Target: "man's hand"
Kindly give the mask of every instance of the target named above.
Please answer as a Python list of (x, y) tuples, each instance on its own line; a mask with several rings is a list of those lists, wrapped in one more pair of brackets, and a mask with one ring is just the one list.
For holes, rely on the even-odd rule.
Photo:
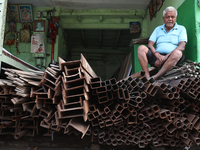
[(156, 57), (160, 62), (162, 65), (167, 59), (168, 55), (161, 55), (160, 53), (156, 53), (155, 55)]
[(160, 68), (163, 63), (167, 60), (168, 55), (161, 55), (160, 53), (156, 53), (155, 55), (157, 58), (156, 63), (155, 61), (155, 66)]
[(154, 65), (159, 68), (160, 68), (162, 63), (161, 62), (158, 58), (157, 60), (156, 60)]
[(154, 53), (155, 55), (160, 62), (155, 63), (157, 62), (154, 63), (157, 64), (161, 64), (159, 63), (163, 64), (166, 60), (168, 56), (167, 54), (167, 56), (161, 55), (161, 54), (157, 52), (157, 54), (156, 52), (155, 54), (156, 50), (153, 45), (154, 45), (154, 42), (153, 41), (149, 41), (148, 46), (151, 50), (153, 54)]

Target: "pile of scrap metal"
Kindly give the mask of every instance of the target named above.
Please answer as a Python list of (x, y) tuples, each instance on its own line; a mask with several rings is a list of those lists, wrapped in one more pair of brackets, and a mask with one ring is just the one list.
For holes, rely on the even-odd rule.
[(86, 60), (82, 54), (81, 59), (74, 61), (65, 61), (59, 57), (59, 66), (51, 64), (44, 72), (30, 70), (28, 73), (11, 69), (4, 69), (9, 80), (1, 80), (0, 103), (1, 110), (0, 111), (0, 135), (11, 134), (17, 139), (23, 136), (33, 136), (40, 133), (38, 130), (40, 126), (49, 133), (53, 131), (63, 134), (73, 134), (77, 135), (81, 134), (81, 139), (86, 135), (92, 136), (92, 139), (97, 141), (101, 144), (114, 145), (112, 146), (123, 145), (137, 145), (141, 148), (145, 148), (149, 143), (155, 147), (162, 146), (180, 147), (189, 146), (192, 144), (200, 144), (200, 120), (199, 116), (200, 98), (200, 71), (198, 63), (191, 62), (185, 63), (182, 67), (176, 68), (170, 71), (163, 77), (156, 81), (152, 79), (148, 80), (142, 71), (132, 75), (125, 79), (118, 81), (114, 78), (101, 82), (101, 78), (96, 75)]

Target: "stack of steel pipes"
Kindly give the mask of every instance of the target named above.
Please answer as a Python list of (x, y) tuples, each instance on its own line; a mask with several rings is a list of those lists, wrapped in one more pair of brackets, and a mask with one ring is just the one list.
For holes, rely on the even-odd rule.
[[(23, 136), (33, 136), (40, 133), (39, 127), (45, 130), (45, 135), (54, 132), (71, 135), (71, 134), (80, 135), (82, 139), (86, 135), (92, 136), (92, 140), (102, 144), (117, 146), (118, 145), (136, 145), (141, 148), (145, 148), (148, 145), (153, 145), (154, 147), (163, 146), (179, 147), (190, 146), (193, 144), (200, 144), (200, 120), (199, 116), (200, 102), (200, 68), (199, 63), (188, 61), (180, 67), (176, 67), (157, 80), (147, 79), (142, 71), (134, 74), (125, 79), (118, 81), (114, 78), (103, 81), (94, 72), (82, 54), (80, 60), (70, 61), (65, 61), (59, 57), (59, 65), (55, 65), (51, 64), (44, 72), (27, 73), (23, 78), (13, 73), (13, 70), (5, 69), (9, 80), (0, 80), (1, 89), (0, 96), (0, 121), (0, 135), (11, 134), (17, 139)], [(32, 76), (27, 79), (29, 75)]]

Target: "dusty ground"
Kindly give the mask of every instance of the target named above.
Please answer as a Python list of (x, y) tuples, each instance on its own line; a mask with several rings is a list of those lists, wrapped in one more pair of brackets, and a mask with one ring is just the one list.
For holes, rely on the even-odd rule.
[[(82, 139), (81, 140), (81, 136), (77, 136), (73, 135), (70, 136), (66, 135), (56, 135), (52, 141), (52, 137), (48, 136), (49, 137), (41, 136), (43, 135), (32, 137), (23, 137), (17, 140), (11, 135), (0, 135), (0, 150), (186, 150), (183, 148), (169, 148), (169, 147), (164, 149), (160, 147), (154, 148), (146, 147), (148, 148), (142, 149), (137, 148), (139, 147), (131, 146), (118, 146), (116, 147), (104, 145), (100, 145), (96, 142), (92, 143), (91, 141), (91, 137), (87, 136), (86, 136)], [(189, 150), (200, 150), (200, 147), (196, 146), (192, 146)]]

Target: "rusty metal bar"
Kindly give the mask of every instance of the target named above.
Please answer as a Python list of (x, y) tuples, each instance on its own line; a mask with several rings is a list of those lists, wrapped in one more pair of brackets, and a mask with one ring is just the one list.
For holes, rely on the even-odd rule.
[(15, 133), (14, 138), (17, 139), (18, 139), (23, 136), (27, 135), (30, 131), (31, 130), (25, 129), (27, 130), (22, 130), (19, 132)]
[(85, 122), (84, 122), (82, 118), (73, 118), (73, 120), (72, 118), (68, 124), (67, 124), (66, 128), (72, 127), (81, 132), (82, 133), (82, 137), (81, 137), (82, 139), (85, 135), (90, 126), (90, 124), (89, 124)]
[(165, 121), (163, 125), (168, 132), (171, 133), (175, 131), (177, 129), (176, 126), (175, 127), (172, 123), (168, 122)]

